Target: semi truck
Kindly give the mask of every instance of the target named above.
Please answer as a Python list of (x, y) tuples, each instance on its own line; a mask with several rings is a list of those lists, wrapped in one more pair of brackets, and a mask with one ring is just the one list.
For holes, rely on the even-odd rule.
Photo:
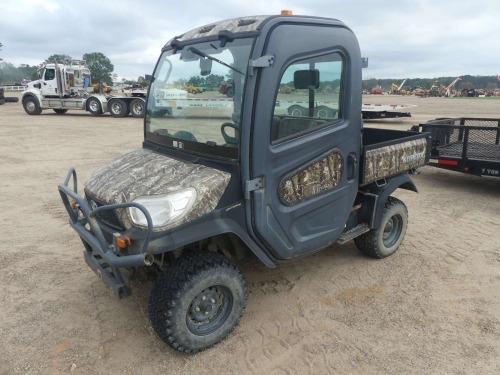
[[(426, 132), (364, 128), (360, 112), (362, 107), (361, 78), (362, 60), (358, 42), (352, 30), (339, 20), (319, 17), (284, 15), (244, 17), (222, 21), (196, 28), (168, 41), (163, 48), (153, 73), (145, 106), (143, 146), (114, 160), (93, 172), (80, 194), (76, 170), (71, 167), (58, 189), (71, 225), (83, 243), (83, 259), (118, 299), (132, 294), (135, 276), (146, 274), (154, 279), (149, 301), (149, 317), (158, 337), (178, 351), (195, 353), (221, 342), (237, 325), (247, 305), (248, 287), (239, 266), (242, 260), (252, 256), (268, 268), (352, 240), (361, 253), (374, 258), (387, 258), (399, 249), (408, 227), (408, 208), (393, 194), (398, 188), (418, 192), (408, 173), (429, 161), (430, 139)], [(226, 101), (207, 99), (203, 104), (177, 99), (183, 92), (174, 90), (192, 77), (210, 74), (230, 76), (234, 86), (234, 96)], [(307, 102), (304, 113), (292, 113), (282, 104), (291, 97), (279, 92), (284, 84), (294, 86), (294, 100)], [(336, 110), (320, 114), (315, 105), (316, 101), (328, 101)], [(340, 92), (321, 93), (320, 87), (326, 83), (333, 85), (340, 82)]]
[(115, 96), (108, 93), (96, 93), (91, 81), (91, 73), (84, 60), (71, 60), (68, 64), (44, 63), (39, 72), (39, 79), (28, 83), (26, 90), (22, 94), (22, 104), (25, 111), (28, 115), (40, 115), (44, 109), (51, 109), (58, 114), (64, 114), (69, 110), (85, 110), (96, 116), (108, 112), (115, 117), (124, 117), (130, 114), (134, 117), (143, 118), (145, 98), (130, 96)]

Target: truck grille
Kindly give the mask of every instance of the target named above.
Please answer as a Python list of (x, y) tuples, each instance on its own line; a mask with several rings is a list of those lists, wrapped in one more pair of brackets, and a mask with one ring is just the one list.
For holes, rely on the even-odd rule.
[[(124, 231), (126, 229), (122, 225), (118, 217), (116, 210), (107, 210), (96, 213), (98, 220), (111, 227), (120, 231)], [(93, 198), (87, 196), (87, 200), (89, 204), (92, 209), (105, 205), (105, 203), (100, 202)]]

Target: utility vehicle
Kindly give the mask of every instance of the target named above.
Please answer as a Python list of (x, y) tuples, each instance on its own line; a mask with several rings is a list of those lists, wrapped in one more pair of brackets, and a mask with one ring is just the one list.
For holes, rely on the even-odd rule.
[[(254, 256), (268, 267), (316, 252), (333, 244), (353, 240), (362, 253), (378, 259), (394, 254), (403, 240), (408, 222), (407, 209), (403, 202), (390, 195), (398, 188), (418, 191), (407, 172), (426, 164), (429, 157), (429, 139), (427, 133), (363, 128), (361, 113), (361, 78), (362, 60), (357, 39), (351, 30), (339, 20), (305, 16), (278, 15), (246, 17), (222, 21), (194, 29), (168, 41), (162, 50), (148, 90), (142, 148), (122, 156), (97, 170), (85, 184), (84, 197), (77, 194), (77, 174), (72, 168), (58, 190), (70, 217), (70, 224), (83, 240), (85, 261), (119, 298), (131, 294), (130, 278), (142, 272), (150, 272), (157, 277), (148, 303), (151, 322), (160, 339), (180, 351), (194, 353), (218, 343), (234, 329), (245, 309), (248, 291), (244, 277), (235, 264), (248, 256)], [(204, 105), (179, 105), (176, 96), (191, 77), (210, 74), (231, 77), (235, 95), (222, 101), (219, 92), (205, 92)], [(307, 111), (290, 114), (283, 101), (307, 102)], [(328, 103), (327, 108), (336, 108), (319, 115), (316, 102)], [(281, 93), (280, 88), (286, 85), (295, 88), (293, 93)], [(321, 90), (326, 86), (339, 87), (338, 91)]]

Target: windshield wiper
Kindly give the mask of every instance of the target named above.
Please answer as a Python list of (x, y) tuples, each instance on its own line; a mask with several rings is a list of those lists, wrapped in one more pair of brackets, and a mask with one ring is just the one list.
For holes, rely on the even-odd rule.
[(203, 52), (199, 50), (194, 47), (190, 47), (187, 49), (195, 54), (205, 58), (207, 58), (218, 63), (235, 71), (245, 76), (245, 73), (244, 73), (230, 65), (218, 59), (206, 54)]

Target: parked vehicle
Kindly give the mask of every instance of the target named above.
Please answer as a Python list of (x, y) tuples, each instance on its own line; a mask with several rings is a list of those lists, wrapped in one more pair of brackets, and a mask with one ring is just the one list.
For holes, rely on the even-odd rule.
[(436, 167), (480, 176), (500, 177), (500, 119), (484, 118), (448, 118), (444, 119), (436, 119), (420, 125), (412, 129), (430, 133), (432, 137), (431, 157), (428, 164)]
[[(145, 99), (126, 96), (117, 96), (109, 95), (110, 88), (99, 83), (92, 85), (90, 71), (86, 65), (85, 60), (72, 60), (68, 65), (53, 63), (45, 63), (39, 72), (40, 79), (28, 83), (26, 89), (22, 94), (22, 105), (28, 115), (40, 115), (44, 109), (51, 109), (58, 114), (63, 114), (70, 110), (83, 110), (88, 111), (93, 115), (99, 115), (109, 111), (113, 117), (125, 117), (130, 113), (134, 117), (143, 117)], [(103, 93), (95, 93), (96, 89)]]
[[(362, 63), (358, 42), (352, 31), (341, 21), (319, 17), (282, 15), (245, 17), (219, 22), (190, 31), (170, 40), (163, 49), (155, 69), (146, 105), (143, 148), (128, 153), (97, 170), (85, 184), (84, 196), (78, 195), (76, 170), (71, 169), (59, 190), (72, 227), (83, 241), (85, 261), (119, 299), (132, 293), (130, 278), (144, 271), (157, 277), (149, 301), (151, 323), (160, 338), (177, 350), (192, 353), (205, 349), (221, 341), (235, 328), (246, 307), (248, 287), (236, 264), (245, 257), (255, 257), (268, 267), (316, 252), (334, 243), (344, 243), (352, 239), (362, 253), (375, 258), (384, 258), (396, 252), (404, 238), (408, 223), (407, 208), (402, 201), (392, 196), (396, 188), (418, 191), (407, 173), (428, 162), (430, 138), (426, 132), (363, 128), (361, 95)], [(204, 74), (233, 76), (234, 99), (207, 98), (194, 102), (175, 88), (175, 83)], [(279, 91), (284, 84), (293, 86), (296, 101), (307, 100), (308, 114), (293, 114), (282, 103), (291, 95)], [(313, 109), (318, 95), (337, 109), (321, 115)], [(332, 81), (343, 82), (340, 93), (323, 93), (319, 88)]]

